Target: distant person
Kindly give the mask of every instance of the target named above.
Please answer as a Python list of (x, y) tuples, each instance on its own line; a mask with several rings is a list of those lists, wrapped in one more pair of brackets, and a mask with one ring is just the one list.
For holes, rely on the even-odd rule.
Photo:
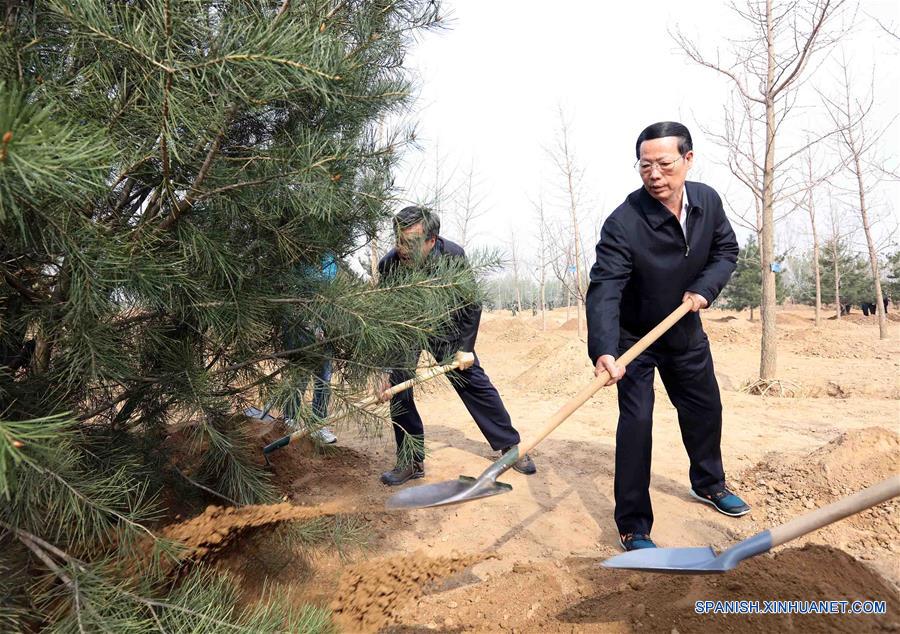
[[(484, 371), (474, 350), (481, 314), (481, 305), (469, 305), (453, 313), (454, 332), (443, 338), (432, 338), (427, 345), (434, 358), (440, 361), (451, 356), (460, 363), (459, 370), (450, 373), (451, 384), (492, 448), (504, 455), (515, 449), (521, 440), (497, 391)], [(389, 280), (392, 275), (406, 267), (427, 268), (442, 258), (455, 258), (465, 261), (465, 252), (460, 246), (440, 236), (440, 220), (437, 215), (422, 207), (411, 206), (403, 209), (394, 216), (395, 247), (382, 258), (378, 265), (381, 280)], [(424, 426), (414, 400), (414, 392), (412, 388), (393, 396), (390, 406), (397, 448), (397, 463), (393, 469), (382, 474), (381, 481), (388, 485), (399, 485), (410, 479), (424, 477)], [(384, 376), (379, 394), (391, 386), (409, 379), (421, 350), (409, 350), (406, 355), (407, 367), (394, 369)], [(511, 467), (523, 474), (534, 474), (537, 468), (527, 453), (516, 460)], [(407, 437), (413, 440), (413, 457), (409, 460), (401, 450)]]
[(883, 300), (884, 312), (886, 313), (888, 312), (889, 298), (886, 294), (884, 297), (883, 295)]
[[(750, 507), (726, 486), (721, 454), (722, 406), (707, 335), (703, 331), (698, 311), (712, 304), (735, 270), (739, 248), (718, 194), (705, 184), (685, 181), (694, 157), (691, 135), (686, 127), (676, 122), (662, 122), (646, 127), (637, 138), (635, 166), (643, 182), (604, 222), (587, 293), (588, 351), (598, 376), (605, 370), (611, 377), (607, 385), (617, 384), (619, 413), (616, 441), (614, 489), (616, 522), (621, 546), (625, 551), (656, 547), (650, 536), (653, 520), (650, 492), (654, 381), (656, 368), (678, 415), (682, 438), (690, 460), (691, 496), (734, 518), (749, 513)], [(626, 369), (614, 361), (687, 299), (694, 308)]]
[[(313, 378), (312, 412), (319, 427), (311, 432), (310, 436), (324, 444), (335, 444), (338, 439), (331, 428), (323, 425), (327, 418), (331, 392), (332, 358), (324, 358)], [(283, 330), (283, 346), (286, 351), (304, 347), (316, 341), (323, 344), (326, 336), (322, 326), (315, 324), (297, 324), (285, 323)], [(290, 425), (298, 425), (298, 413), (309, 381), (304, 379), (285, 404), (283, 410), (284, 421)], [(338, 269), (336, 258), (330, 255), (323, 257), (318, 268), (313, 272), (313, 276), (324, 282), (330, 282), (335, 279)]]

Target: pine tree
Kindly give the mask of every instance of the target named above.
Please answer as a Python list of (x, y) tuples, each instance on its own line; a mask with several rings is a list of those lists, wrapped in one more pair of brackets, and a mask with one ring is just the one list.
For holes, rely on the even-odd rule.
[[(759, 247), (755, 237), (751, 235), (746, 244), (740, 251), (735, 271), (724, 292), (723, 305), (729, 309), (741, 311), (745, 309), (750, 309), (749, 318), (752, 322), (754, 309), (760, 306), (762, 298), (762, 280)], [(785, 293), (784, 286), (780, 273), (776, 277), (776, 298), (779, 304), (784, 301)]]
[[(479, 297), (475, 279), (461, 268), (410, 274), (390, 287), (375, 288), (346, 269), (330, 284), (321, 283), (315, 271), (323, 256), (348, 257), (391, 213), (390, 170), (408, 137), (403, 131), (376, 137), (376, 122), (407, 104), (411, 86), (402, 62), (416, 32), (440, 23), (434, 1), (146, 0), (11, 0), (0, 20), (0, 343), (0, 631), (45, 627), (62, 631), (228, 631), (232, 629), (310, 631), (329, 627), (327, 613), (270, 606), (238, 611), (230, 582), (199, 570), (173, 585), (155, 563), (178, 554), (147, 527), (166, 510), (156, 495), (179, 466), (173, 455), (192, 463), (192, 480), (239, 504), (269, 499), (276, 493), (251, 456), (258, 451), (238, 410), (305, 386), (325, 356), (336, 358), (342, 386), (334, 409), (346, 408), (384, 358), (450, 326), (449, 311)], [(279, 332), (286, 325), (321, 324), (327, 336), (292, 350), (281, 350)], [(155, 556), (139, 567), (138, 545), (153, 542)], [(171, 430), (177, 422), (187, 430), (176, 453)], [(374, 421), (370, 413), (359, 412), (363, 425)]]
[(736, 268), (727, 287), (723, 304), (726, 308), (739, 311), (749, 308), (751, 321), (753, 318), (753, 310), (760, 305), (762, 295), (761, 288), (762, 279), (760, 271), (759, 248), (755, 239), (752, 235), (746, 244), (740, 251)]
[[(840, 303), (857, 305), (863, 302), (873, 302), (874, 288), (870, 271), (864, 257), (852, 251), (844, 240), (839, 240), (837, 244), (837, 265), (840, 284)], [(834, 248), (833, 240), (825, 243), (823, 247), (820, 259), (820, 265), (822, 273), (822, 302), (835, 304), (835, 264), (833, 256)]]
[(894, 302), (900, 301), (900, 249), (887, 257), (886, 265), (884, 268), (886, 279), (884, 285), (885, 295)]

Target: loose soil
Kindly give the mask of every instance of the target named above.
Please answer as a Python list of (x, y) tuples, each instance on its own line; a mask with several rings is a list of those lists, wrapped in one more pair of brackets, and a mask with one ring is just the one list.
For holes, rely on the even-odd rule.
[[(282, 543), (268, 510), (237, 522), (252, 529), (226, 531), (230, 544), (209, 559), (241, 580), (245, 601), (256, 601), (264, 584), (289, 601), (330, 606), (342, 631), (707, 632), (900, 631), (900, 533), (896, 500), (826, 528), (744, 563), (724, 576), (681, 577), (602, 569), (599, 562), (618, 552), (612, 489), (617, 411), (615, 390), (603, 390), (532, 452), (539, 472), (530, 478), (511, 471), (501, 478), (513, 486), (513, 492), (464, 505), (396, 513), (384, 512), (384, 501), (395, 491), (380, 484), (377, 476), (394, 464), (393, 434), (386, 425), (380, 438), (359, 434), (350, 421), (338, 425), (339, 445), (324, 453), (302, 442), (272, 454), (274, 480), (303, 518), (338, 509), (363, 523), (369, 536), (364, 548), (304, 547)], [(655, 510), (654, 539), (662, 546), (711, 546), (717, 550), (900, 471), (900, 324), (890, 321), (890, 339), (880, 342), (875, 318), (827, 320), (815, 329), (812, 309), (793, 307), (779, 311), (779, 377), (802, 387), (795, 398), (763, 398), (741, 392), (758, 368), (760, 324), (741, 313), (714, 310), (704, 314), (724, 400), (723, 455), (729, 483), (754, 506), (750, 515), (736, 519), (720, 515), (688, 496), (687, 462), (674, 409), (657, 381), (651, 493)], [(565, 308), (549, 314), (545, 331), (538, 315), (485, 314), (476, 348), (523, 437), (534, 434), (573, 392), (592, 378), (584, 343), (568, 325)], [(479, 474), (495, 457), (457, 397), (449, 389), (424, 389), (416, 399), (427, 433), (426, 477), (413, 485)], [(697, 615), (695, 600), (886, 600), (885, 615)], [(233, 512), (218, 509), (187, 532), (192, 535), (217, 533)], [(219, 547), (204, 537), (192, 542), (200, 548)]]
[(429, 557), (420, 552), (410, 556), (368, 561), (349, 567), (342, 575), (332, 607), (339, 624), (349, 631), (375, 631), (396, 623), (400, 612), (407, 602), (416, 600), (438, 580), (444, 579), (461, 571), (486, 557), (478, 555), (462, 556), (455, 552), (448, 557)]

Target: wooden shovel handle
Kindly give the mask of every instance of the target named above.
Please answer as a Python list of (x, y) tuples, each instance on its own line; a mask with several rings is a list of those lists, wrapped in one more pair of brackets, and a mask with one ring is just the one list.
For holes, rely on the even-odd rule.
[[(453, 361), (452, 363), (441, 366), (433, 366), (409, 379), (393, 386), (386, 390), (382, 394), (383, 400), (388, 400), (395, 395), (408, 389), (416, 385), (430, 380), (441, 375), (457, 369), (459, 366), (459, 361)], [(373, 395), (356, 403), (356, 408), (362, 408), (377, 402), (377, 398)]]
[(900, 495), (900, 475), (896, 475), (861, 491), (774, 528), (770, 529), (772, 547), (780, 545), (829, 524), (893, 498)]
[[(606, 384), (610, 377), (609, 373), (604, 371), (559, 409), (550, 420), (534, 438), (527, 442), (520, 444), (518, 454), (522, 457), (537, 445)], [(616, 360), (616, 364), (620, 366), (626, 366), (643, 352), (680, 319), (692, 309), (692, 300), (685, 300), (681, 305)]]

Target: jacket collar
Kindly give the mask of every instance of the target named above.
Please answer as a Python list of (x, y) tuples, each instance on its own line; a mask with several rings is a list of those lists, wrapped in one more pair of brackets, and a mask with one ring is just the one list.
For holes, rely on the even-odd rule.
[[(629, 195), (629, 199), (634, 207), (641, 211), (653, 229), (657, 231), (667, 220), (675, 218), (671, 211), (655, 198), (643, 187)], [(702, 213), (702, 207), (697, 204), (698, 194), (693, 182), (685, 181), (685, 187), (688, 191), (688, 198), (691, 212)]]

